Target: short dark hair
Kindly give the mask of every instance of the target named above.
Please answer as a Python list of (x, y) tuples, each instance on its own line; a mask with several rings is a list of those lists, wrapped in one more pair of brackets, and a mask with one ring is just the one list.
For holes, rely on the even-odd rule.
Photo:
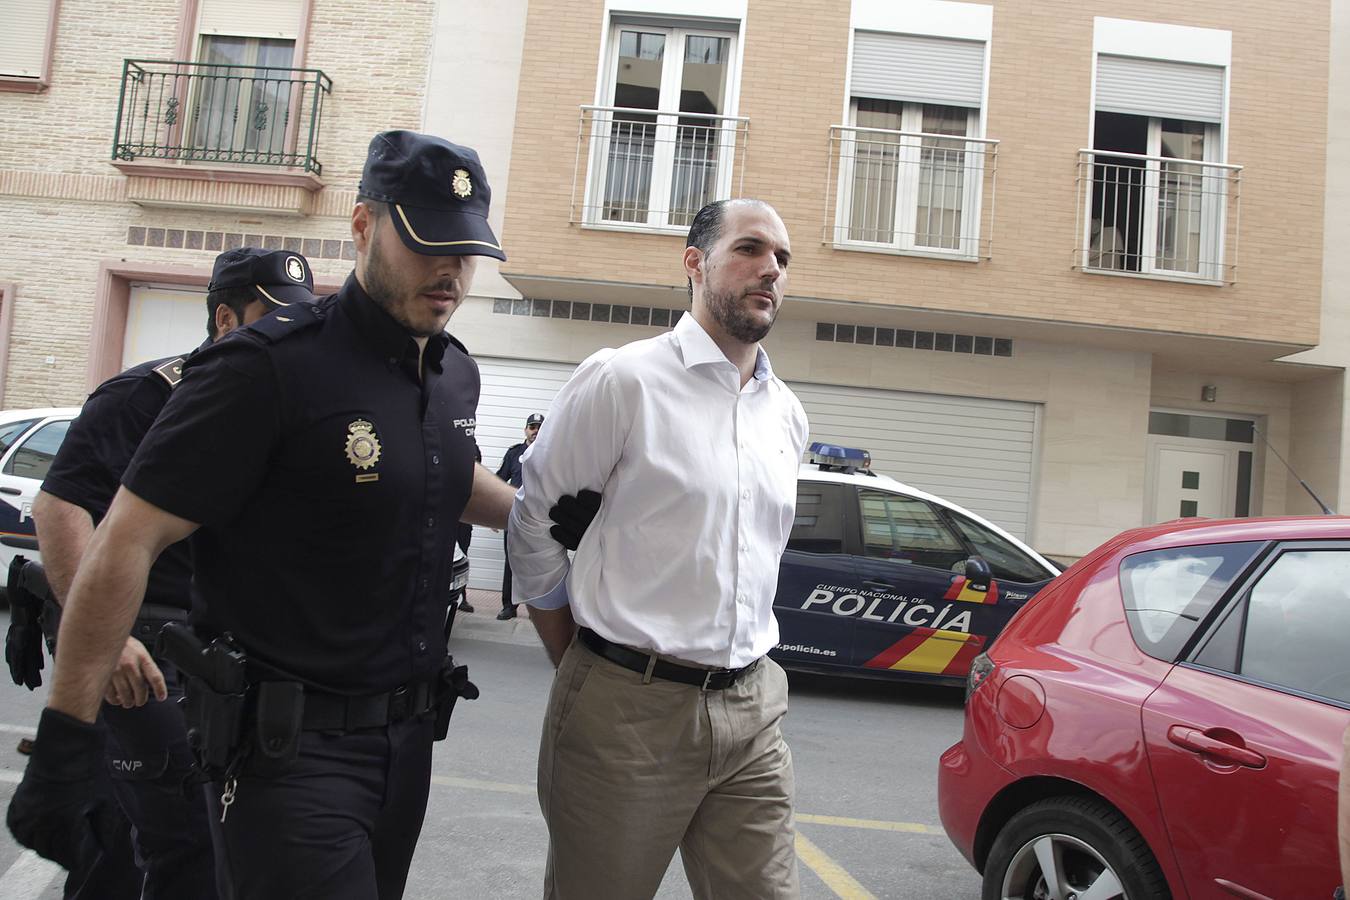
[[(764, 201), (752, 198), (733, 198), (710, 202), (701, 208), (692, 221), (686, 242), (686, 247), (696, 247), (706, 256), (721, 236), (726, 210), (737, 203), (769, 207)], [(687, 279), (689, 296), (692, 302), (692, 279)]]
[(234, 312), (237, 320), (242, 324), (246, 307), (254, 301), (259, 299), (254, 289), (248, 286), (220, 288), (208, 292), (206, 301), (208, 313), (207, 331), (210, 338), (214, 340), (218, 337), (215, 322), (217, 308), (223, 304)]

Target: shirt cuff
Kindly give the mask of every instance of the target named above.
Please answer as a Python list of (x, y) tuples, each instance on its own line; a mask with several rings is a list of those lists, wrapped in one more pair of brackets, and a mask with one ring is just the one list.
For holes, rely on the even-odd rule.
[(570, 595), (567, 588), (567, 580), (565, 576), (555, 587), (543, 595), (524, 601), (529, 606), (537, 609), (546, 610), (559, 609), (570, 604)]

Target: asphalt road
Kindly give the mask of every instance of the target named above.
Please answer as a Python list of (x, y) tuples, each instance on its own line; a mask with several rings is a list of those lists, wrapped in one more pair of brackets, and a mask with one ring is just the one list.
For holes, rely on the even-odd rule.
[[(785, 729), (794, 756), (798, 785), (799, 853), (803, 898), (924, 898), (928, 900), (972, 900), (979, 895), (979, 878), (954, 849), (939, 826), (935, 789), (937, 755), (960, 735), (961, 693), (953, 690), (793, 675), (791, 706)], [(463, 617), (451, 649), (483, 691), (482, 699), (458, 706), (448, 739), (437, 748), (429, 808), (408, 883), (407, 898), (535, 898), (540, 896), (547, 839), (534, 791), (538, 739), (551, 671), (526, 622), (496, 623), (487, 604), (479, 604), (480, 613)], [(45, 694), (7, 685), (0, 687), (0, 797), (6, 804), (25, 762), (14, 747), (34, 726)], [(0, 896), (9, 900), (60, 898), (60, 871), (18, 848), (7, 833), (0, 834)], [(677, 856), (657, 896), (663, 898), (691, 897)]]

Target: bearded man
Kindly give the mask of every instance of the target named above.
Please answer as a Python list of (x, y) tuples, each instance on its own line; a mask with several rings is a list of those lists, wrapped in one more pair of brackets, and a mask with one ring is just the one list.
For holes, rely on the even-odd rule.
[[(665, 335), (595, 354), (581, 365), (550, 407), (546, 425), (524, 461), (525, 477), (511, 514), (511, 558), (516, 588), (557, 668), (541, 740), (537, 789), (551, 839), (544, 896), (551, 898), (651, 898), (678, 847), (695, 898), (790, 898), (798, 895), (793, 819), (794, 769), (779, 726), (787, 708), (787, 677), (766, 654), (779, 640), (772, 608), (779, 564), (793, 523), (798, 465), (807, 441), (807, 420), (798, 399), (773, 373), (762, 342), (782, 305), (791, 253), (786, 228), (774, 209), (762, 201), (743, 199), (710, 203), (695, 216), (682, 257), (693, 308)], [(571, 561), (549, 532), (554, 497), (599, 491), (601, 506)]]

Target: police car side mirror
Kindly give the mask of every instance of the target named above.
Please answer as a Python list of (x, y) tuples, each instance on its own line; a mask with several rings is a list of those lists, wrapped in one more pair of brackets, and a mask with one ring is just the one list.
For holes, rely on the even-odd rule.
[(965, 561), (964, 573), (968, 586), (976, 589), (987, 590), (992, 580), (992, 571), (988, 563), (981, 556), (973, 556)]

